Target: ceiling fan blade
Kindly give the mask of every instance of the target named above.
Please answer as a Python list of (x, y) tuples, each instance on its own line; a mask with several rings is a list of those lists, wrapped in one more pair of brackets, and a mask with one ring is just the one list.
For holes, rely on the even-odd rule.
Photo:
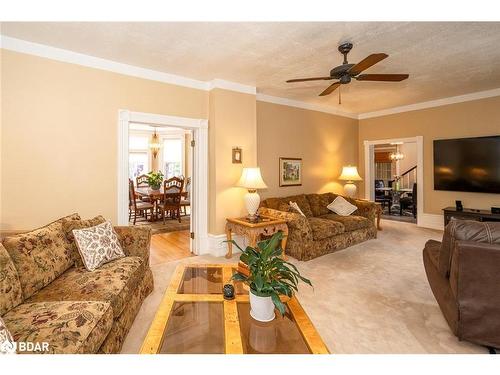
[(286, 83), (303, 82), (307, 81), (324, 80), (329, 80), (333, 79), (333, 78), (329, 76), (327, 77), (321, 77), (303, 78), (287, 80)]
[(356, 75), (367, 69), (372, 66), (379, 62), (388, 57), (388, 55), (384, 53), (379, 53), (375, 54), (372, 54), (367, 57), (355, 65), (349, 70), (349, 74), (352, 76)]
[(380, 81), (397, 82), (402, 81), (408, 78), (410, 76), (407, 74), (363, 74), (356, 77), (357, 80), (362, 81)]
[(332, 84), (321, 93), (320, 92), (319, 96), (325, 96), (330, 94), (331, 93), (341, 85), (341, 83), (340, 82), (336, 82)]

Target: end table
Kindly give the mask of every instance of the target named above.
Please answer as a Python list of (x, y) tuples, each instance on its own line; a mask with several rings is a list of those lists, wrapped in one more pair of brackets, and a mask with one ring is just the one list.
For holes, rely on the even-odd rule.
[[(283, 250), (283, 256), (286, 260), (285, 252), (288, 230), (286, 220), (263, 216), (260, 216), (257, 221), (249, 221), (246, 217), (236, 218), (227, 218), (225, 230), (228, 241), (232, 240), (232, 234), (234, 233), (244, 236), (249, 239), (249, 245), (255, 247), (261, 235), (270, 236), (280, 231), (284, 234), (281, 245)], [(227, 241), (228, 251), (225, 258), (232, 258), (232, 243)]]

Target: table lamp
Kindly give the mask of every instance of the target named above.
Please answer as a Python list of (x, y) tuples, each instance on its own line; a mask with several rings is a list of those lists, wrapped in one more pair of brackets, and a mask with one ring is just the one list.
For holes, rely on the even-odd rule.
[(341, 175), (339, 176), (339, 180), (347, 181), (344, 187), (344, 191), (347, 197), (355, 197), (357, 189), (356, 185), (352, 182), (357, 181), (362, 181), (362, 179), (359, 175), (356, 166), (344, 166)]
[(256, 167), (257, 168), (243, 168), (241, 176), (236, 186), (247, 188), (248, 190), (244, 197), (245, 205), (248, 213), (249, 219), (256, 219), (256, 213), (259, 207), (260, 201), (260, 197), (258, 193), (257, 194), (257, 189), (264, 189), (268, 187), (263, 180), (261, 175), (260, 168)]

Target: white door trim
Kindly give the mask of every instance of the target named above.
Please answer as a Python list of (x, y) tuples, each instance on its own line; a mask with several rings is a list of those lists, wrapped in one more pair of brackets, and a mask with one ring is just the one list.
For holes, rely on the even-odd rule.
[(416, 136), (414, 137), (389, 139), (369, 141), (365, 140), (364, 145), (365, 173), (365, 198), (372, 201), (375, 199), (374, 194), (374, 172), (375, 168), (374, 153), (374, 146), (380, 144), (385, 144), (393, 142), (401, 142), (405, 143), (410, 142), (416, 142), (417, 150), (417, 226), (427, 226), (424, 222), (424, 209), (423, 205), (424, 201), (424, 193), (423, 184), (424, 180), (423, 175), (423, 155), (424, 151), (423, 146), (423, 136)]
[(117, 217), (118, 225), (128, 225), (128, 147), (129, 123), (140, 123), (164, 126), (173, 126), (193, 131), (193, 139), (196, 145), (193, 151), (193, 179), (191, 195), (191, 204), (197, 212), (191, 216), (191, 229), (195, 234), (195, 239), (191, 241), (191, 248), (194, 254), (201, 254), (207, 252), (208, 240), (208, 120), (129, 111), (130, 110), (119, 110), (118, 117), (118, 162), (117, 185), (118, 189), (117, 200)]

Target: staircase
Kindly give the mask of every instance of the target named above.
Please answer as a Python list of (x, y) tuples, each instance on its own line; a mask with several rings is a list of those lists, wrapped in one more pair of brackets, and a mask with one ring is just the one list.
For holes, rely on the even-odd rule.
[(413, 184), (417, 182), (417, 166), (414, 166), (402, 174), (401, 175), (400, 184), (400, 188), (403, 189), (412, 189), (413, 185)]

